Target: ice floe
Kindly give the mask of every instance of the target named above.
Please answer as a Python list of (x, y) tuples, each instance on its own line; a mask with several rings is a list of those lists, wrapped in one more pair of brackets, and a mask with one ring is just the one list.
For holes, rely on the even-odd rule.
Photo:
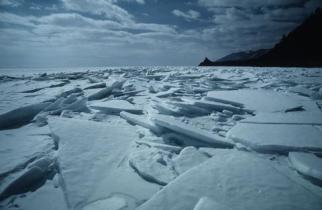
[(35, 160), (44, 156), (50, 153), (55, 146), (54, 140), (49, 136), (50, 134), (49, 130), (38, 128), (34, 126), (28, 125), (18, 129), (6, 130), (0, 131), (0, 180), (9, 174), (23, 169), (30, 163)]
[(220, 147), (233, 147), (233, 144), (227, 140), (215, 134), (212, 134), (206, 131), (181, 122), (174, 119), (174, 118), (163, 115), (154, 115), (152, 119), (156, 124), (162, 127), (164, 127), (173, 131), (198, 140), (209, 145), (209, 146)]
[(290, 152), (288, 157), (293, 167), (301, 174), (305, 177), (306, 177), (313, 182), (319, 184), (317, 185), (322, 186), (322, 159), (314, 155), (315, 154), (296, 152)]
[(191, 67), (108, 67), (95, 71), (29, 74), (24, 76), (0, 76), (0, 198), (0, 209), (42, 210), (46, 209), (77, 210), (106, 209), (125, 210), (192, 209), (196, 210), (231, 209), (301, 209), (320, 210), (322, 194), (320, 170), (322, 149), (321, 137), (322, 131), (322, 80), (321, 69), (228, 67), (195, 68)]
[(304, 112), (300, 112), (278, 113), (259, 113), (254, 116), (240, 121), (240, 123), (267, 124), (284, 124), (305, 125), (322, 125), (322, 112), (312, 112), (302, 111)]
[[(126, 147), (129, 147), (130, 142), (135, 139), (135, 133), (128, 128), (126, 134), (123, 129), (116, 126), (106, 125), (94, 122), (70, 119), (50, 118), (49, 121), (49, 125), (53, 132), (59, 140), (59, 153), (58, 160), (63, 184), (69, 207), (74, 208), (87, 202), (93, 190), (99, 185), (100, 179), (99, 177), (112, 173), (127, 152)], [(78, 174), (84, 174), (81, 176)]]
[(201, 197), (197, 203), (193, 210), (228, 210), (230, 209), (225, 206), (224, 206), (219, 203), (214, 201), (208, 197)]
[(322, 151), (322, 140), (321, 142), (322, 131), (315, 127), (311, 125), (303, 125), (281, 124), (258, 124), (240, 123), (235, 126), (228, 132), (227, 137), (235, 141), (243, 144), (251, 148), (256, 151), (260, 152), (275, 153), (287, 153), (291, 151)]
[(174, 157), (174, 166), (176, 171), (180, 174), (181, 174), (195, 166), (200, 164), (209, 158), (204, 154), (196, 149), (195, 147), (189, 146), (190, 147), (185, 147), (175, 159)]
[(126, 206), (127, 208), (127, 201), (123, 198), (118, 196), (114, 196), (109, 198), (96, 201), (85, 206), (82, 210), (107, 210), (105, 209), (112, 210), (120, 210), (125, 208)]
[(105, 88), (106, 87), (106, 83), (99, 83), (95, 84), (85, 87), (84, 90), (90, 89)]
[(122, 111), (124, 111), (132, 113), (142, 113), (142, 109), (138, 108), (134, 105), (125, 100), (110, 100), (106, 101), (98, 101), (92, 102), (90, 106), (95, 109), (99, 110), (107, 114), (118, 114)]
[[(123, 193), (129, 195), (134, 196), (138, 199), (146, 199), (145, 194), (149, 194), (150, 190), (154, 190), (153, 186), (146, 186), (128, 170), (127, 164), (120, 168), (129, 153), (130, 143), (138, 138), (134, 127), (130, 126), (126, 127), (83, 120), (56, 118), (49, 118), (49, 125), (52, 131), (59, 141), (58, 160), (63, 188), (70, 208), (78, 208), (85, 206), (89, 203), (102, 198), (107, 197), (114, 193)], [(116, 181), (115, 178), (124, 183), (128, 181), (133, 183), (132, 187), (136, 183), (142, 187), (130, 190)], [(146, 189), (146, 192), (138, 193), (139, 189)], [(137, 192), (131, 194), (131, 190)]]
[(311, 102), (304, 98), (294, 96), (289, 94), (276, 92), (271, 90), (253, 89), (240, 89), (242, 90), (222, 91), (212, 91), (207, 94), (208, 99), (212, 100), (221, 99), (220, 101), (223, 103), (228, 103), (233, 105), (237, 102), (240, 106), (242, 103), (244, 108), (252, 110), (259, 112), (273, 112), (284, 111), (290, 108), (299, 107), (297, 106), (302, 106), (306, 109), (312, 109), (316, 110), (315, 104)]
[(0, 115), (0, 130), (5, 129), (16, 128), (20, 126), (24, 125), (28, 123), (40, 112), (51, 103), (37, 103), (39, 104), (35, 104), (19, 108)]
[(137, 115), (129, 113), (128, 112), (122, 111), (121, 113), (120, 111), (120, 116), (126, 120), (134, 124), (141, 126), (150, 130), (158, 134), (161, 134), (162, 132), (162, 128), (158, 126), (150, 120), (145, 116), (141, 115)]
[[(162, 209), (182, 210), (183, 209), (193, 209), (198, 202), (201, 196), (207, 197), (225, 207), (224, 209), (230, 209), (243, 210), (241, 209), (257, 210), (258, 208), (265, 209), (319, 209), (322, 204), (322, 198), (311, 192), (301, 185), (294, 182), (290, 179), (273, 168), (269, 160), (257, 157), (250, 153), (231, 150), (222, 150), (212, 158), (198, 166), (193, 168), (180, 176), (162, 189), (149, 200), (137, 209), (139, 210)], [(256, 197), (256, 202), (253, 201)]]
[(165, 151), (161, 151), (151, 148), (145, 148), (147, 149), (142, 149), (136, 152), (131, 153), (129, 158), (129, 162), (131, 166), (142, 178), (150, 182), (153, 182), (161, 185), (165, 185), (172, 180), (176, 178), (177, 174), (170, 158), (171, 157), (171, 153)]

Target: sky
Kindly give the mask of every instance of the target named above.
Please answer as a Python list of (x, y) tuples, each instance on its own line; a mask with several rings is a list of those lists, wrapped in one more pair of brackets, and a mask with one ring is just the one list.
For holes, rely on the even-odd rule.
[(64, 67), (150, 65), (198, 65), (206, 56), (214, 60), (234, 52), (273, 47), (281, 38), (283, 34), (287, 34), (298, 25), (311, 13), (318, 7), (322, 5), (322, 0), (180, 0), (0, 0), (0, 68), (15, 67)]

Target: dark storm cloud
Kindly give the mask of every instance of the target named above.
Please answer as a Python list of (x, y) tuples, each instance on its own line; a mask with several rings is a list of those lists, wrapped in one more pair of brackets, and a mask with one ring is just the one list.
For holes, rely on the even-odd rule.
[(321, 0), (227, 0), (194, 0), (188, 1), (174, 0), (35, 0), (0, 0), (0, 53), (1, 59), (0, 66), (36, 66), (121, 65), (195, 65), (205, 56), (216, 58), (234, 51), (271, 47), (283, 34), (288, 32), (298, 24), (321, 4)]

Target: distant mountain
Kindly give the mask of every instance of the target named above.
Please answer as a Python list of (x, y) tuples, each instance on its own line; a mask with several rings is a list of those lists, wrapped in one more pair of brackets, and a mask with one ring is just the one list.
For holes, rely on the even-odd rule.
[(271, 49), (258, 56), (248, 58), (245, 53), (235, 53), (213, 62), (206, 58), (199, 66), (270, 66), (293, 67), (322, 67), (322, 9), (319, 8), (299, 26), (287, 35), (282, 38), (280, 42)]
[(221, 58), (215, 61), (217, 62), (232, 61), (236, 61), (245, 60), (254, 59), (259, 57), (263, 55), (269, 51), (268, 49), (259, 49), (261, 50), (249, 51), (244, 51), (230, 54)]

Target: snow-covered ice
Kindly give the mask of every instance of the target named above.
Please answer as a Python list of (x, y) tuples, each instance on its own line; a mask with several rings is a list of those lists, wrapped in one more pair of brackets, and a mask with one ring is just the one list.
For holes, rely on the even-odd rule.
[(258, 124), (240, 123), (231, 129), (228, 133), (228, 137), (236, 142), (241, 143), (259, 152), (276, 153), (286, 153), (290, 151), (317, 151), (322, 152), (322, 131), (315, 127), (311, 125), (303, 125), (281, 124)]
[(132, 113), (142, 113), (142, 110), (136, 107), (132, 104), (125, 100), (109, 100), (107, 101), (96, 101), (92, 103), (91, 102), (91, 107), (105, 113), (110, 114), (116, 113), (118, 114), (122, 111), (124, 111)]
[(219, 203), (214, 201), (208, 197), (201, 197), (196, 205), (193, 210), (230, 210), (230, 208), (226, 208), (228, 207), (222, 205)]
[(301, 185), (294, 182), (284, 175), (275, 170), (271, 165), (270, 160), (265, 159), (249, 153), (232, 150), (222, 150), (212, 158), (200, 165), (193, 168), (180, 176), (175, 180), (171, 182), (140, 207), (138, 210), (148, 210), (152, 209), (157, 210), (170, 209), (174, 210), (193, 209), (201, 197), (205, 196), (222, 205), (229, 209), (242, 210), (246, 209), (250, 210), (265, 209), (290, 209), (319, 209), (322, 205), (322, 198), (311, 192)]
[(315, 182), (322, 186), (322, 159), (317, 157), (313, 154), (297, 152), (290, 152), (289, 155), (289, 159), (292, 165), (298, 172), (306, 177), (310, 178)]
[(123, 128), (115, 125), (107, 125), (100, 123), (83, 120), (79, 120), (62, 118), (49, 118), (49, 126), (59, 142), (58, 159), (62, 181), (66, 197), (70, 208), (77, 208), (84, 205), (89, 202), (90, 197), (100, 183), (101, 179), (114, 171), (126, 155), (129, 148), (130, 144), (137, 136), (134, 130), (129, 127), (125, 133)]
[(278, 113), (259, 113), (255, 116), (245, 119), (240, 121), (240, 123), (245, 123), (272, 124), (284, 124), (305, 125), (322, 125), (322, 112), (310, 112), (304, 111), (302, 112), (298, 112)]
[(176, 178), (177, 174), (173, 167), (171, 159), (170, 160), (171, 154), (165, 151), (160, 151), (157, 149), (145, 148), (147, 149), (142, 149), (136, 152), (134, 152), (130, 155), (129, 162), (135, 171), (137, 171), (140, 176), (147, 181), (156, 183), (161, 185), (165, 185), (172, 180)]
[(40, 112), (47, 107), (50, 103), (40, 103), (36, 104), (30, 105), (16, 109), (0, 115), (0, 130), (5, 129), (15, 128), (24, 125), (28, 123)]
[(200, 129), (195, 127), (175, 120), (174, 118), (163, 115), (155, 115), (152, 120), (158, 125), (162, 127), (164, 127), (173, 131), (198, 140), (209, 145), (209, 146), (218, 147), (233, 147), (233, 144), (227, 140), (219, 136)]
[(190, 147), (185, 147), (175, 159), (174, 157), (174, 166), (176, 171), (180, 174), (181, 174), (195, 166), (200, 164), (209, 158), (204, 154), (196, 149), (195, 147), (189, 146)]
[(85, 210), (104, 210), (108, 209), (109, 210), (120, 210), (125, 208), (126, 206), (127, 208), (127, 202), (122, 197), (114, 196), (106, 199), (99, 200), (89, 204), (82, 209)]
[(169, 209), (173, 210), (256, 209), (272, 209), (276, 210), (299, 209), (321, 210), (322, 204), (321, 170), (322, 142), (322, 69), (290, 68), (210, 67), (110, 67), (102, 70), (80, 72), (46, 73), (21, 76), (0, 76), (0, 209), (37, 210), (50, 209), (71, 210), (159, 210)]
[[(285, 93), (281, 93), (271, 90), (266, 90), (244, 89), (239, 90), (223, 91), (212, 91), (207, 94), (208, 98), (219, 99), (236, 102), (243, 105), (244, 108), (252, 110), (259, 112), (273, 112), (284, 111), (288, 109), (296, 107), (301, 106), (308, 109), (315, 107), (315, 104), (310, 101), (306, 98), (292, 95)], [(316, 110), (317, 106), (314, 110)]]
[(141, 126), (150, 130), (158, 134), (162, 133), (162, 128), (156, 125), (150, 120), (145, 116), (132, 114), (124, 111), (123, 110), (120, 114), (121, 117), (130, 122), (137, 125)]

